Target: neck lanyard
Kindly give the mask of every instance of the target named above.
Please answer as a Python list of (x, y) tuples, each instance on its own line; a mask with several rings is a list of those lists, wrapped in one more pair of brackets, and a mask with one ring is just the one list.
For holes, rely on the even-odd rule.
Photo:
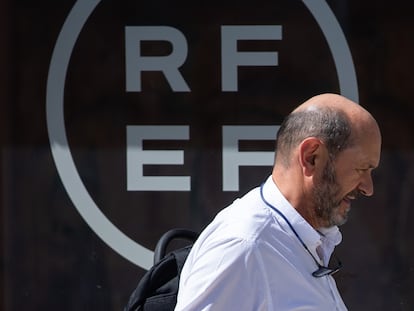
[(264, 184), (262, 184), (260, 188), (260, 194), (262, 199), (264, 203), (268, 206), (283, 218), (302, 245), (311, 256), (319, 268), (320, 267), (321, 267), (320, 263), (317, 260), (313, 255), (307, 246), (296, 231), (293, 226), (284, 214), (278, 209), (267, 201), (264, 197), (263, 192), (263, 188)]
[(318, 267), (318, 269), (312, 273), (313, 276), (317, 278), (336, 273), (342, 267), (342, 263), (338, 260), (338, 263), (336, 267), (332, 268), (326, 267), (321, 265), (313, 255), (294, 228), (285, 215), (278, 209), (267, 201), (264, 197), (263, 192), (263, 188), (264, 184), (262, 184), (260, 188), (260, 191), (261, 197), (264, 203), (268, 206), (274, 211), (281, 216), (288, 225), (297, 238), (303, 246), (313, 259)]
[[(284, 214), (278, 209), (267, 201), (264, 197), (263, 192), (263, 188), (264, 184), (262, 184), (260, 188), (260, 194), (263, 201), (263, 202), (278, 214), (281, 216), (288, 225), (297, 238), (306, 250), (310, 253), (310, 251), (307, 246), (303, 241), (299, 235), (296, 231), (293, 226)], [(314, 256), (311, 253), (312, 257)], [(315, 257), (314, 260), (316, 261)]]

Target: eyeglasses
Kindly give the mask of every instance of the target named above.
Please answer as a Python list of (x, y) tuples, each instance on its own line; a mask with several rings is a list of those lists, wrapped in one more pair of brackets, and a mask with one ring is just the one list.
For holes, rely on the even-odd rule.
[(332, 275), (339, 271), (342, 267), (342, 262), (335, 256), (334, 255), (334, 260), (336, 261), (335, 265), (332, 267), (328, 267), (320, 265), (319, 263), (309, 250), (306, 248), (314, 260), (318, 267), (318, 269), (312, 273), (312, 277), (313, 276), (317, 278), (329, 275)]
[(318, 267), (317, 271), (312, 272), (312, 276), (318, 278), (330, 275), (332, 275), (337, 272), (342, 268), (342, 263), (335, 255), (334, 258), (336, 261), (336, 263), (334, 267), (326, 267), (320, 264), (316, 258), (315, 258), (301, 238), (288, 220), (284, 214), (275, 207), (265, 200), (263, 193), (263, 185), (262, 183), (260, 190), (261, 197), (264, 203), (267, 205), (281, 216), (289, 226), (292, 231), (298, 239), (302, 245), (311, 256), (315, 262)]
[(300, 237), (293, 228), (293, 225), (291, 228), (303, 246), (313, 259), (318, 267), (318, 269), (312, 273), (312, 277), (313, 276), (317, 278), (322, 277), (329, 275), (332, 275), (339, 271), (342, 267), (342, 262), (335, 256), (334, 255), (332, 259), (336, 261), (334, 266), (332, 267), (328, 267), (321, 265), (318, 261), (310, 251), (306, 245), (302, 240)]

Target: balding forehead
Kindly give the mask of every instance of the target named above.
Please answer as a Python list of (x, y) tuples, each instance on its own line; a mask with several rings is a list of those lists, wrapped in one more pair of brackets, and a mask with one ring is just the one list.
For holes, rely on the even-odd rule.
[(343, 96), (336, 94), (327, 93), (315, 96), (311, 98), (296, 108), (293, 112), (302, 111), (316, 111), (325, 109), (329, 109), (336, 110), (345, 114), (350, 119), (351, 123), (358, 122), (365, 122), (372, 123), (370, 121), (376, 122), (369, 112), (364, 108), (358, 104), (347, 98)]
[(341, 109), (347, 110), (353, 107), (359, 107), (359, 105), (352, 101), (340, 95), (336, 94), (326, 93), (328, 94), (323, 94), (315, 96), (306, 101), (295, 109), (297, 111), (312, 109), (317, 109), (322, 107), (326, 107), (343, 110)]

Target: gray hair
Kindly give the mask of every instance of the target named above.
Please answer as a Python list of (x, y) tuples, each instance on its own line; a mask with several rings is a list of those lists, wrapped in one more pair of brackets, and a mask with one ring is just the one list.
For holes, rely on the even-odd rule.
[(342, 150), (350, 146), (351, 126), (350, 121), (343, 111), (324, 107), (296, 111), (288, 115), (282, 123), (277, 134), (276, 141), (276, 155), (282, 159), (284, 166), (289, 166), (290, 160), (290, 155), (294, 147), (298, 146), (303, 140), (309, 137), (315, 137), (320, 139), (325, 144), (332, 159)]

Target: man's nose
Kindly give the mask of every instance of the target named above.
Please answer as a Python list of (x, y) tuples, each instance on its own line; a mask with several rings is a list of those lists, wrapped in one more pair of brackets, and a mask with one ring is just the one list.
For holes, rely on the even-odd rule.
[(365, 174), (363, 179), (360, 184), (358, 188), (361, 194), (362, 194), (365, 196), (372, 196), (374, 192), (374, 189), (372, 177), (370, 172)]

